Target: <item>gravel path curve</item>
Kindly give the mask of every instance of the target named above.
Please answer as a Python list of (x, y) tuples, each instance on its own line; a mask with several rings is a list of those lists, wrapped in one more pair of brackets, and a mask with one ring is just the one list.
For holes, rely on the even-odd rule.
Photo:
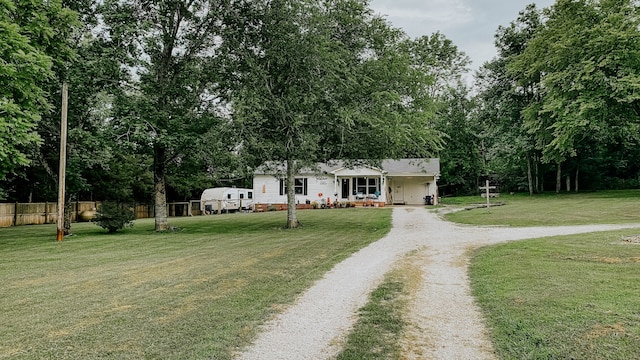
[(375, 288), (397, 260), (410, 251), (418, 249), (424, 280), (411, 304), (412, 319), (403, 345), (407, 359), (494, 359), (494, 351), (488, 339), (481, 314), (471, 295), (467, 273), (468, 261), (468, 250), (485, 245), (508, 241), (557, 235), (564, 235), (627, 228), (640, 227), (640, 224), (569, 226), (517, 228), (460, 226), (441, 220), (438, 216), (422, 207), (399, 207), (393, 209), (393, 228), (387, 236), (363, 249), (337, 265), (300, 297), (297, 302), (266, 325), (255, 343), (237, 357), (243, 360), (331, 359), (339, 352), (341, 342), (356, 320), (357, 310), (367, 302), (369, 293)]

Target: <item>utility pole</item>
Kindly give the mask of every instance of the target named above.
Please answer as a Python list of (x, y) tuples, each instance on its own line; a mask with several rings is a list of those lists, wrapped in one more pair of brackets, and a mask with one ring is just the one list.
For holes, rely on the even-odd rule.
[(62, 98), (60, 144), (59, 178), (58, 184), (59, 188), (58, 195), (58, 207), (57, 211), (58, 215), (57, 220), (57, 234), (56, 241), (62, 241), (64, 237), (64, 220), (65, 198), (65, 186), (66, 164), (67, 131), (68, 94), (68, 85), (65, 80), (62, 87)]

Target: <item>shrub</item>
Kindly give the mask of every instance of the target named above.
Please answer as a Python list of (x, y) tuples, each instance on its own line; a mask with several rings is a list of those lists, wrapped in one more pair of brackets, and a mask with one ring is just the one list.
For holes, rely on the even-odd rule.
[(110, 233), (114, 233), (118, 230), (122, 229), (126, 226), (132, 227), (135, 216), (134, 212), (122, 205), (115, 202), (106, 201), (99, 206), (96, 215), (93, 219), (92, 222), (105, 229)]

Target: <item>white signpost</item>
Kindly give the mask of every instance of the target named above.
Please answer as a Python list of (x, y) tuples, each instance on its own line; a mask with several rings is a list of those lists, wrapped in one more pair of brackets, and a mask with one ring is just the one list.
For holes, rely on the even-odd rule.
[(496, 189), (496, 186), (490, 186), (489, 181), (490, 180), (486, 180), (486, 185), (483, 187), (479, 187), (480, 190), (484, 190), (486, 191), (487, 209), (489, 209), (490, 205), (490, 190), (495, 189)]

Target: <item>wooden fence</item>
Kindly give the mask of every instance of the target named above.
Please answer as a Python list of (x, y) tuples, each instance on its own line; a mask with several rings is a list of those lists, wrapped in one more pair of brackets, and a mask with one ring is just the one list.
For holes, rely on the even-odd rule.
[[(57, 209), (57, 202), (46, 202), (44, 203), (0, 203), (0, 227), (4, 227), (24, 225), (55, 224), (58, 218)], [(169, 217), (200, 215), (200, 201), (196, 200), (194, 201), (167, 203), (167, 209)], [(71, 217), (72, 221), (82, 221), (82, 212), (95, 210), (102, 202), (84, 201), (79, 201), (71, 204)], [(148, 218), (154, 217), (154, 209), (153, 205), (139, 204), (135, 204), (131, 207), (137, 219)]]

